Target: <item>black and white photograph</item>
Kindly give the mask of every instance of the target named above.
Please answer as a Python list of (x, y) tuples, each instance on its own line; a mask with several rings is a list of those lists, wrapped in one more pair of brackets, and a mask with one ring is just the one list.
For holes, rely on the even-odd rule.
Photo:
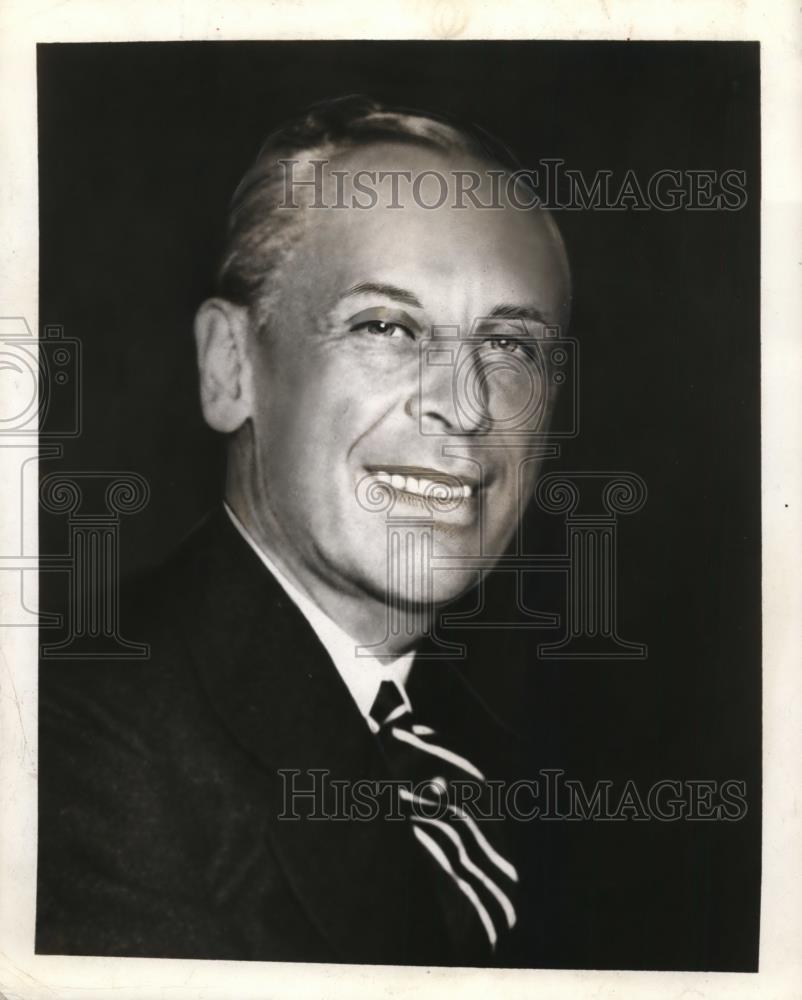
[(129, 37), (38, 40), (35, 46), (37, 313), (3, 306), (3, 370), (16, 387), (0, 446), (18, 501), (4, 507), (14, 548), (4, 553), (3, 625), (35, 645), (35, 811), (31, 820), (30, 955), (48, 971), (135, 959), (244, 970), (269, 992), (294, 969), (511, 973), (749, 974), (741, 996), (756, 996), (767, 943), (766, 878), (776, 865), (763, 791), (782, 762), (765, 742), (767, 713), (778, 707), (766, 620), (766, 522), (791, 502), (780, 480), (766, 505), (766, 198), (766, 49), (757, 37), (463, 37), (458, 6), (439, 4), (440, 37)]

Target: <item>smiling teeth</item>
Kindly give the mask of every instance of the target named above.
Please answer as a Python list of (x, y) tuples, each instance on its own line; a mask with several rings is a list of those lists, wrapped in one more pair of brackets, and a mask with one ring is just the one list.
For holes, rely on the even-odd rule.
[(473, 492), (472, 487), (466, 484), (450, 485), (440, 480), (433, 480), (421, 477), (406, 476), (380, 471), (375, 474), (376, 479), (380, 482), (391, 485), (395, 490), (400, 491), (434, 500), (446, 501), (471, 498)]

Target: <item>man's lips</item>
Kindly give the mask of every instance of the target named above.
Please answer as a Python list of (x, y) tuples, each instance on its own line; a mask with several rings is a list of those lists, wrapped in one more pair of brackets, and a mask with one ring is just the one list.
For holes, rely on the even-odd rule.
[[(365, 466), (367, 472), (381, 482), (385, 482), (396, 490), (414, 495), (443, 500), (455, 499), (468, 499), (475, 496), (480, 486), (480, 479), (472, 474), (452, 472), (431, 467), (388, 464), (383, 465), (373, 464)], [(490, 481), (487, 476), (482, 486), (487, 487)]]

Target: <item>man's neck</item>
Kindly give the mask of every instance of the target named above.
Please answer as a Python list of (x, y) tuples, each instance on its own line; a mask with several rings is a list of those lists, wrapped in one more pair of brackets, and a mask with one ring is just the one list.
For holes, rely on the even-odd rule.
[(299, 591), (358, 644), (370, 648), (372, 655), (382, 660), (393, 660), (414, 648), (430, 628), (432, 610), (409, 606), (407, 602), (398, 602), (399, 608), (393, 609), (396, 628), (390, 629), (390, 603), (366, 592), (344, 587), (339, 588), (321, 575), (310, 570), (285, 541), (279, 528), (268, 523), (243, 492), (229, 482), (226, 491), (225, 503), (251, 541), (291, 587)]

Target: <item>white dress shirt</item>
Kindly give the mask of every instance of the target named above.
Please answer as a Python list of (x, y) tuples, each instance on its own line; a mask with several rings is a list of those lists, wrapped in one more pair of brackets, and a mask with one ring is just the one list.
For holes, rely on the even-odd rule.
[(358, 643), (345, 632), (293, 583), (260, 547), (228, 504), (224, 502), (225, 509), (233, 524), (307, 620), (331, 658), (358, 708), (371, 730), (375, 732), (378, 728), (369, 715), (382, 681), (389, 680), (395, 683), (406, 705), (411, 708), (405, 689), (405, 684), (412, 666), (415, 653), (411, 651), (390, 662), (384, 662), (363, 652), (357, 656)]

